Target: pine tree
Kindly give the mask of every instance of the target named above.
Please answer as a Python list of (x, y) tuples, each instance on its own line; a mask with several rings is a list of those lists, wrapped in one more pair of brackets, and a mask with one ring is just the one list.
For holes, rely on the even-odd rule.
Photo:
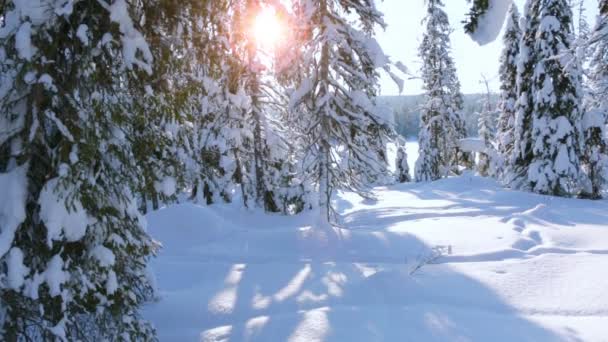
[[(374, 133), (378, 139), (391, 133), (378, 114), (375, 100), (379, 68), (388, 68), (388, 60), (373, 37), (375, 25), (384, 26), (381, 13), (376, 10), (373, 1), (357, 2), (346, 2), (334, 0), (322, 0), (317, 2), (301, 1), (296, 6), (310, 28), (303, 36), (302, 65), (306, 67), (305, 77), (301, 79), (291, 98), (292, 109), (298, 107), (308, 118), (303, 122), (306, 142), (303, 159), (305, 174), (318, 184), (321, 219), (326, 222), (334, 220), (331, 202), (332, 195), (336, 189), (351, 190), (367, 196), (370, 174), (380, 172), (382, 168), (378, 160), (378, 150), (368, 146)], [(355, 29), (355, 21), (360, 28)]]
[(138, 316), (138, 307), (153, 294), (146, 271), (146, 264), (156, 247), (145, 231), (133, 192), (141, 186), (142, 178), (133, 160), (135, 151), (129, 133), (136, 131), (137, 111), (133, 111), (144, 82), (152, 71), (152, 54), (131, 16), (141, 15), (142, 4), (127, 3), (123, 0), (68, 3), (41, 0), (32, 2), (13, 1), (6, 3), (0, 35), (0, 72), (4, 87), (0, 97), (0, 180), (11, 179), (14, 203), (0, 206), (0, 221), (9, 220), (8, 225), (2, 222), (0, 257), (3, 265), (0, 286), (0, 298), (3, 307), (1, 340), (148, 340), (154, 337), (154, 330)]
[(405, 144), (400, 144), (397, 146), (396, 165), (396, 178), (397, 182), (402, 183), (411, 182), (412, 180), (410, 173), (410, 169), (408, 164), (406, 147)]
[[(590, 48), (593, 52), (590, 59), (589, 74), (589, 92), (585, 102), (585, 113), (582, 121), (584, 145), (582, 163), (590, 181), (582, 196), (596, 199), (601, 197), (601, 192), (608, 183), (608, 144), (606, 140), (606, 123), (608, 119), (608, 101), (605, 96), (608, 92), (608, 12), (604, 11), (598, 18), (598, 21), (589, 39), (596, 42)], [(608, 4), (608, 0), (600, 4), (600, 9)]]
[(519, 99), (517, 106), (513, 169), (510, 179), (513, 186), (528, 189), (539, 193), (563, 196), (576, 194), (580, 189), (581, 177), (580, 168), (581, 74), (575, 59), (570, 51), (573, 45), (571, 28), (572, 12), (566, 0), (553, 0), (549, 1), (529, 0), (526, 4), (525, 17), (527, 22), (520, 47), (520, 62), (518, 68), (518, 89)]
[(501, 56), (499, 74), (501, 83), (500, 90), (499, 117), (497, 125), (497, 141), (499, 161), (499, 170), (508, 170), (510, 167), (509, 163), (511, 154), (513, 153), (514, 133), (516, 103), (518, 98), (517, 89), (517, 61), (519, 54), (519, 45), (522, 33), (519, 25), (520, 15), (516, 5), (512, 4), (510, 9), (505, 31), (503, 38), (503, 50)]
[(425, 95), (425, 103), (422, 108), (421, 127), (419, 138), (419, 158), (416, 164), (416, 181), (432, 181), (448, 175), (450, 171), (457, 171), (458, 165), (462, 163), (470, 167), (470, 157), (458, 151), (458, 141), (466, 136), (466, 132), (464, 122), (460, 113), (463, 104), (463, 100), (453, 60), (449, 54), (451, 48), (449, 35), (451, 31), (446, 13), (442, 9), (444, 3), (440, 0), (428, 0), (427, 5), (427, 14), (424, 22), (426, 30), (419, 51), (419, 55), (423, 63), (421, 72), (424, 83)]

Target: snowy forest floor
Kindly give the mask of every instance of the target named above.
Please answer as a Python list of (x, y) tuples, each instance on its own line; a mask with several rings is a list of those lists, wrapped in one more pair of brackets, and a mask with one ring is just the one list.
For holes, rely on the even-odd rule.
[[(426, 184), (408, 184), (377, 188), (378, 201), (372, 202), (351, 194), (341, 194), (335, 198), (345, 225), (336, 236), (314, 228), (313, 214), (287, 217), (248, 211), (231, 205), (204, 207), (188, 204), (174, 205), (148, 215), (150, 233), (165, 246), (153, 264), (160, 294), (158, 302), (147, 305), (145, 314), (157, 327), (161, 341), (608, 341), (608, 201), (591, 201), (556, 198), (506, 190), (494, 181), (469, 175)], [(446, 246), (444, 255), (410, 275), (412, 269), (437, 246)]]

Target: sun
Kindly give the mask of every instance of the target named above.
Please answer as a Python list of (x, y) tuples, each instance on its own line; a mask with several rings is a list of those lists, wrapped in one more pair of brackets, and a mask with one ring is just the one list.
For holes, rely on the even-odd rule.
[(254, 36), (260, 48), (267, 50), (271, 50), (275, 49), (282, 39), (284, 35), (284, 26), (274, 8), (270, 7), (265, 7), (259, 12), (255, 18), (253, 30)]

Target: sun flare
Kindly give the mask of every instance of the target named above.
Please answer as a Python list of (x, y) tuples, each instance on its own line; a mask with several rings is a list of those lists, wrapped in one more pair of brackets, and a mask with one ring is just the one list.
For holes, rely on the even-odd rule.
[(284, 30), (284, 26), (273, 8), (269, 7), (262, 9), (258, 15), (256, 16), (253, 29), (255, 38), (262, 49), (273, 49), (282, 41)]

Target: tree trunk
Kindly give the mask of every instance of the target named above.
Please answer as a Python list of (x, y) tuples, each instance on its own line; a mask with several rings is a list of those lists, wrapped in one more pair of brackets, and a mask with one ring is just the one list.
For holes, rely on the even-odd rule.
[[(329, 141), (330, 136), (329, 109), (326, 101), (319, 110), (321, 122), (321, 138), (319, 142), (319, 205), (321, 212), (329, 223), (331, 220), (331, 197), (332, 193), (330, 169), (331, 165), (330, 159), (331, 149), (331, 145)], [(321, 55), (319, 76), (320, 88), (318, 98), (326, 98), (329, 91), (328, 87), (329, 77), (329, 68), (330, 48), (329, 43), (326, 39), (323, 43)], [(324, 35), (327, 30), (324, 20), (328, 15), (327, 0), (320, 0), (320, 5), (321, 29)]]

